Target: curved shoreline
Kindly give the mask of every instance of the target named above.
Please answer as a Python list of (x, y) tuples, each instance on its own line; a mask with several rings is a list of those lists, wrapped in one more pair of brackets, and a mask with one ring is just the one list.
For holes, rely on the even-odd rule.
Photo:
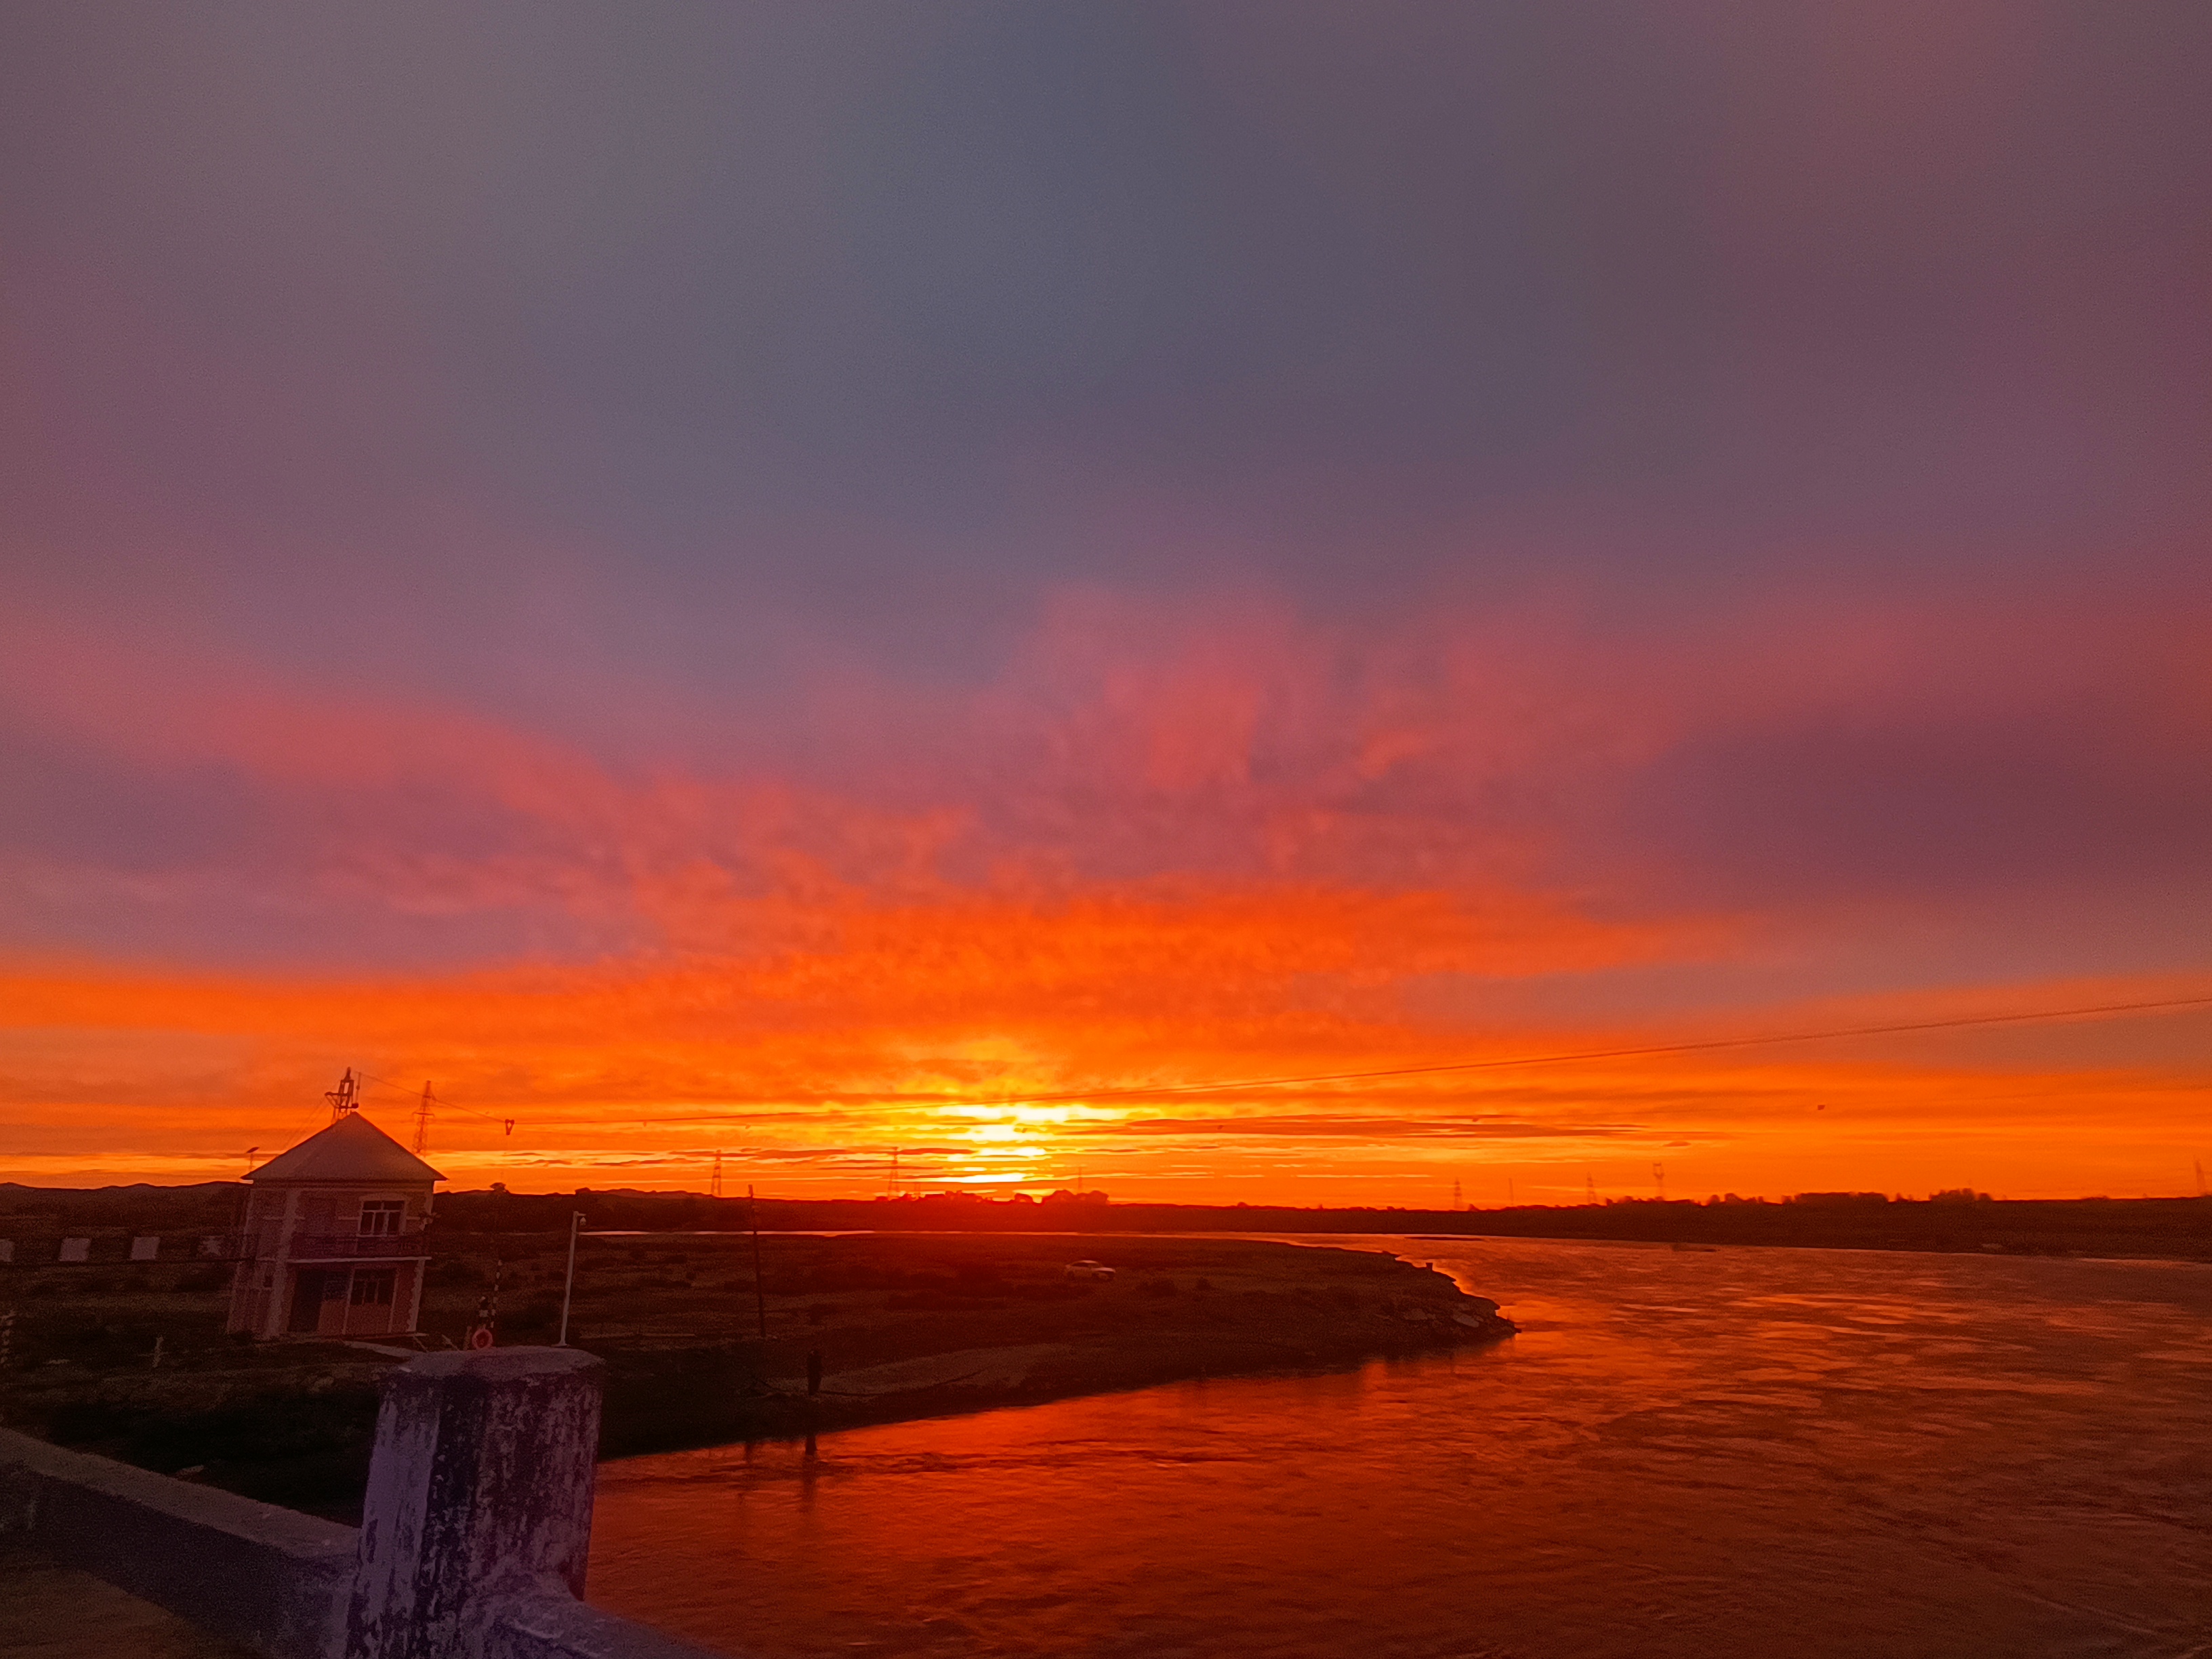
[[(884, 1296), (880, 1282), (848, 1288), (817, 1327), (779, 1329), (773, 1294), (769, 1340), (672, 1348), (586, 1328), (586, 1343), (611, 1364), (606, 1455), (617, 1455), (990, 1409), (1198, 1378), (1354, 1365), (1370, 1358), (1501, 1340), (1515, 1333), (1490, 1301), (1464, 1293), (1449, 1277), (1374, 1249), (1201, 1237), (1069, 1240), (1047, 1236), (945, 1234), (815, 1236), (807, 1271), (870, 1279), (893, 1273), (933, 1283)], [(1060, 1277), (1067, 1255), (1084, 1247), (1116, 1271), (1112, 1283), (1073, 1288)], [(807, 1392), (808, 1353), (822, 1354), (819, 1392)]]
[[(998, 1408), (1195, 1378), (1352, 1366), (1369, 1359), (1498, 1341), (1516, 1330), (1490, 1301), (1464, 1293), (1448, 1276), (1374, 1249), (1200, 1235), (1082, 1237), (994, 1233), (587, 1235), (580, 1251), (569, 1339), (608, 1364), (602, 1456), (618, 1456)], [(29, 1288), (15, 1335), (20, 1366), (0, 1376), (7, 1420), (68, 1445), (340, 1518), (359, 1502), (380, 1377), (401, 1357), (392, 1347), (323, 1341), (246, 1345), (220, 1335), (221, 1300), (185, 1269), (64, 1297)], [(502, 1344), (550, 1342), (558, 1328), (567, 1236), (443, 1233), (422, 1316), (428, 1346), (456, 1344), (496, 1285)], [(1115, 1270), (1110, 1282), (1067, 1278), (1069, 1260), (1092, 1255)], [(103, 1348), (71, 1346), (86, 1328), (125, 1334)], [(155, 1331), (165, 1339), (162, 1365), (148, 1364)], [(809, 1392), (810, 1355), (819, 1355), (819, 1392)], [(29, 1269), (33, 1283), (67, 1271)]]

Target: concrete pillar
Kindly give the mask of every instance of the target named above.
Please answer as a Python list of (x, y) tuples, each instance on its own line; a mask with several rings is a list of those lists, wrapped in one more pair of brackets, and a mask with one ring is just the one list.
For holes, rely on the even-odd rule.
[(291, 1242), (297, 1222), (300, 1194), (296, 1188), (286, 1190), (273, 1255), (273, 1282), (270, 1308), (264, 1311), (264, 1327), (260, 1334), (264, 1340), (274, 1340), (284, 1334), (289, 1323), (293, 1289), (293, 1271), (289, 1265)]
[(445, 1659), (482, 1653), (501, 1603), (538, 1593), (581, 1595), (589, 1537), (604, 1367), (598, 1358), (569, 1348), (513, 1348), (426, 1356), (395, 1369), (385, 1380), (360, 1540), (359, 1562), (347, 1619), (346, 1659)]

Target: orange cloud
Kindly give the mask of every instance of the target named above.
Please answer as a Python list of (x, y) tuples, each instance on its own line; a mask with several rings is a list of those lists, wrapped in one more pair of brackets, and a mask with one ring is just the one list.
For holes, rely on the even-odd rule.
[[(441, 1158), (466, 1177), (692, 1185), (718, 1146), (789, 1191), (868, 1191), (894, 1144), (914, 1180), (1062, 1183), (1077, 1163), (1125, 1194), (1436, 1201), (1454, 1179), (1636, 1190), (1658, 1161), (1680, 1191), (1851, 1186), (2172, 1187), (2188, 1165), (2190, 1065), (2075, 1034), (2057, 1050), (1899, 1042), (1878, 1051), (1609, 1062), (1514, 1073), (1224, 1092), (1194, 1112), (1121, 1091), (1200, 1080), (1381, 1069), (1951, 1006), (2112, 1000), (2113, 985), (1981, 972), (1953, 994), (1914, 991), (1909, 951), (1888, 990), (1838, 997), (1856, 925), (1941, 929), (1942, 910), (1857, 902), (1827, 866), (1806, 868), (1785, 906), (1734, 899), (1717, 842), (1697, 879), (1637, 801), (1674, 756), (1814, 729), (1850, 689), (1877, 726), (1891, 684), (1942, 685), (1954, 707), (1994, 719), (2012, 695), (1932, 622), (1836, 611), (1815, 632), (1777, 615), (1668, 662), (1595, 648), (1556, 616), (1442, 617), (1379, 637), (1251, 605), (1177, 619), (1093, 594), (1068, 596), (994, 683), (900, 712), (896, 687), (842, 687), (836, 703), (854, 738), (818, 753), (758, 735), (721, 768), (666, 760), (622, 768), (494, 718), (18, 626), (0, 658), (0, 708), (16, 730), (167, 809), (116, 828), (85, 816), (14, 867), (33, 890), (106, 922), (104, 939), (0, 957), (0, 1166), (20, 1176), (222, 1170), (308, 1125), (339, 1066), (366, 1066), (387, 1117), (434, 1079)], [(2132, 778), (2194, 738), (2212, 701), (2155, 651)], [(149, 920), (168, 914), (184, 945), (149, 948)], [(1784, 781), (1818, 787), (1817, 755)]]

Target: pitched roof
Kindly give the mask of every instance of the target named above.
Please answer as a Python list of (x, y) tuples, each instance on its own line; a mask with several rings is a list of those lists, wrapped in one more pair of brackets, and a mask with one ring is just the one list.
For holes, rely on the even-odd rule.
[(408, 1151), (357, 1112), (346, 1115), (246, 1176), (246, 1181), (357, 1182), (410, 1183), (441, 1181), (447, 1177)]

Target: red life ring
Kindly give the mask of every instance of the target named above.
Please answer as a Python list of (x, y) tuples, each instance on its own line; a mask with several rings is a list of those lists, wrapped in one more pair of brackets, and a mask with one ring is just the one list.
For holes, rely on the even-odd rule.
[(490, 1326), (479, 1326), (471, 1328), (467, 1337), (467, 1346), (472, 1350), (486, 1350), (494, 1346), (494, 1332)]

